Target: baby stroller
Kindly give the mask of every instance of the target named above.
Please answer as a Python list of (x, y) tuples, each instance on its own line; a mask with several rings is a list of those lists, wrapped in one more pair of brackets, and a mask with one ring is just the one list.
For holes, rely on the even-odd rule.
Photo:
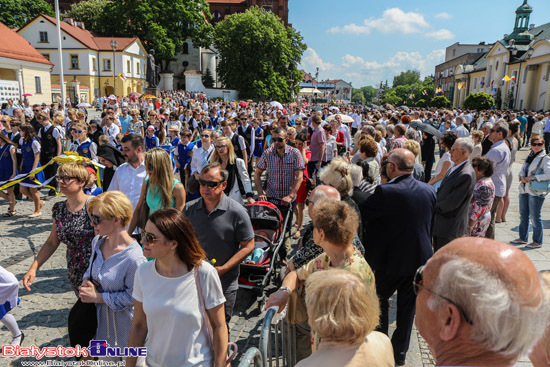
[(285, 267), (284, 266), (285, 254), (284, 243), (287, 223), (289, 216), (283, 217), (276, 205), (266, 201), (255, 201), (257, 202), (245, 206), (254, 228), (256, 246), (260, 243), (264, 246), (261, 256), (256, 256), (257, 248), (255, 245), (254, 259), (254, 263), (244, 261), (240, 265), (239, 287), (256, 291), (259, 293), (257, 300), (261, 310), (267, 298), (263, 290), (274, 280), (280, 285), (284, 276)]

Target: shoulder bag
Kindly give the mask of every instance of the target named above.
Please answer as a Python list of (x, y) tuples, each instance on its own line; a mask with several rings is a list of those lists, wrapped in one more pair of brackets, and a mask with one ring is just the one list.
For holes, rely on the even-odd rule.
[[(530, 181), (530, 186), (532, 191), (538, 195), (547, 195), (550, 190), (550, 182), (549, 180), (543, 181), (539, 181), (535, 180)], [(544, 159), (544, 156), (540, 158), (540, 159), (535, 170), (531, 172), (531, 176), (539, 175), (544, 173), (544, 169), (541, 167)]]
[[(200, 309), (203, 320), (206, 327), (207, 337), (212, 351), (214, 352), (214, 348), (213, 331), (206, 309), (200, 281), (198, 266), (195, 266), (194, 269), (195, 283), (197, 288), (199, 301), (200, 301)], [(227, 367), (231, 367), (231, 362), (235, 357), (238, 351), (238, 348), (236, 344), (232, 342), (228, 342), (228, 350), (231, 349), (234, 351), (227, 357)]]
[[(79, 298), (70, 310), (68, 318), (68, 330), (70, 345), (75, 348), (77, 344), (83, 347), (88, 347), (90, 342), (96, 334), (97, 326), (97, 316), (95, 303), (85, 303)], [(90, 266), (90, 281), (93, 281), (92, 273), (93, 267), (93, 263), (97, 256), (97, 251), (93, 248), (94, 253), (93, 254)]]

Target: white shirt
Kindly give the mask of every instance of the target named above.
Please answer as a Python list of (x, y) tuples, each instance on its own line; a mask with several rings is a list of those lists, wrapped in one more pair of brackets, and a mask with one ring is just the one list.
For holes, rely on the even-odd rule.
[(126, 194), (131, 202), (134, 209), (135, 209), (139, 200), (143, 183), (147, 175), (144, 162), (143, 162), (135, 169), (129, 163), (125, 163), (116, 169), (109, 187), (108, 191), (112, 191), (116, 190), (121, 191)]
[(455, 170), (465, 164), (468, 160), (465, 161), (457, 165), (452, 165), (454, 166), (450, 168), (446, 176), (450, 175)]
[(347, 125), (343, 124), (340, 124), (339, 128), (338, 126), (338, 130), (343, 132), (344, 134), (345, 140), (345, 144), (346, 148), (349, 148), (351, 145), (351, 135), (350, 130)]
[(110, 143), (114, 146), (117, 146), (116, 137), (120, 132), (120, 128), (115, 124), (111, 124), (109, 128), (106, 124), (103, 128), (104, 135), (106, 135), (109, 139)]
[[(182, 276), (173, 278), (165, 277), (159, 274), (155, 268), (155, 260), (140, 265), (135, 274), (133, 298), (142, 303), (147, 322), (148, 332), (145, 345), (148, 353), (146, 362), (149, 367), (182, 366), (198, 366), (203, 367), (212, 366), (214, 357), (210, 344), (202, 312), (193, 270)], [(216, 270), (208, 263), (203, 260), (199, 270), (200, 284), (206, 310), (217, 307), (225, 302), (220, 280)]]
[(206, 157), (206, 162), (208, 163), (210, 159), (214, 149), (214, 145), (212, 143), (207, 151), (204, 150), (204, 146), (199, 148), (196, 148), (193, 152), (193, 154), (190, 165), (190, 172), (191, 176), (195, 171), (199, 173), (206, 164), (204, 164)]
[[(52, 135), (55, 140), (60, 139), (60, 137), (61, 137), (58, 129), (54, 129), (52, 132)], [(45, 126), (43, 126), (44, 131), (48, 130), (52, 125), (51, 123), (47, 123), (49, 124)], [(38, 137), (41, 138), (41, 134), (42, 128), (41, 128), (38, 133)]]

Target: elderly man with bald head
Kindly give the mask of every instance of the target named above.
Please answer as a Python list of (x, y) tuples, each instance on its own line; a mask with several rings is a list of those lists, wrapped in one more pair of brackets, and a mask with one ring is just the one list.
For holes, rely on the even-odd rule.
[(477, 238), (461, 238), (453, 241), (440, 250), (422, 267), (418, 269), (414, 282), (417, 309), (416, 324), (417, 328), (429, 345), (437, 366), (513, 366), (519, 357), (528, 353), (543, 334), (549, 317), (549, 305), (547, 296), (542, 287), (539, 275), (530, 259), (521, 251), (509, 245), (489, 239)]
[(365, 258), (375, 272), (376, 278), (376, 288), (381, 304), (381, 316), (379, 330), (388, 334), (388, 314), (390, 297), (397, 291), (397, 327), (391, 338), (394, 351), (394, 357), (397, 365), (404, 365), (408, 349), (415, 311), (415, 296), (412, 283), (416, 269), (427, 261), (433, 254), (431, 243), (432, 229), (436, 206), (436, 196), (432, 187), (425, 183), (418, 181), (412, 177), (415, 159), (414, 154), (407, 149), (395, 149), (388, 155), (386, 172), (390, 180), (387, 184), (378, 185), (372, 195), (360, 205), (364, 231)]

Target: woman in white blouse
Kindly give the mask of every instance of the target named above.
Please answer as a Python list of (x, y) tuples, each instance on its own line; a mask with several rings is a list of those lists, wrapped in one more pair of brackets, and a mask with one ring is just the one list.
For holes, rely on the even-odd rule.
[[(140, 266), (136, 272), (133, 292), (134, 302), (134, 314), (130, 334), (129, 347), (147, 347), (147, 366), (153, 367), (176, 366), (204, 366), (227, 367), (228, 330), (225, 321), (224, 306), (225, 300), (217, 271), (206, 260), (206, 256), (199, 244), (189, 221), (182, 212), (172, 208), (158, 210), (152, 214), (142, 233), (142, 243), (144, 247), (144, 255), (156, 259)], [(135, 367), (137, 359), (130, 356), (127, 360), (127, 367)], [(208, 324), (212, 325), (211, 333)]]

